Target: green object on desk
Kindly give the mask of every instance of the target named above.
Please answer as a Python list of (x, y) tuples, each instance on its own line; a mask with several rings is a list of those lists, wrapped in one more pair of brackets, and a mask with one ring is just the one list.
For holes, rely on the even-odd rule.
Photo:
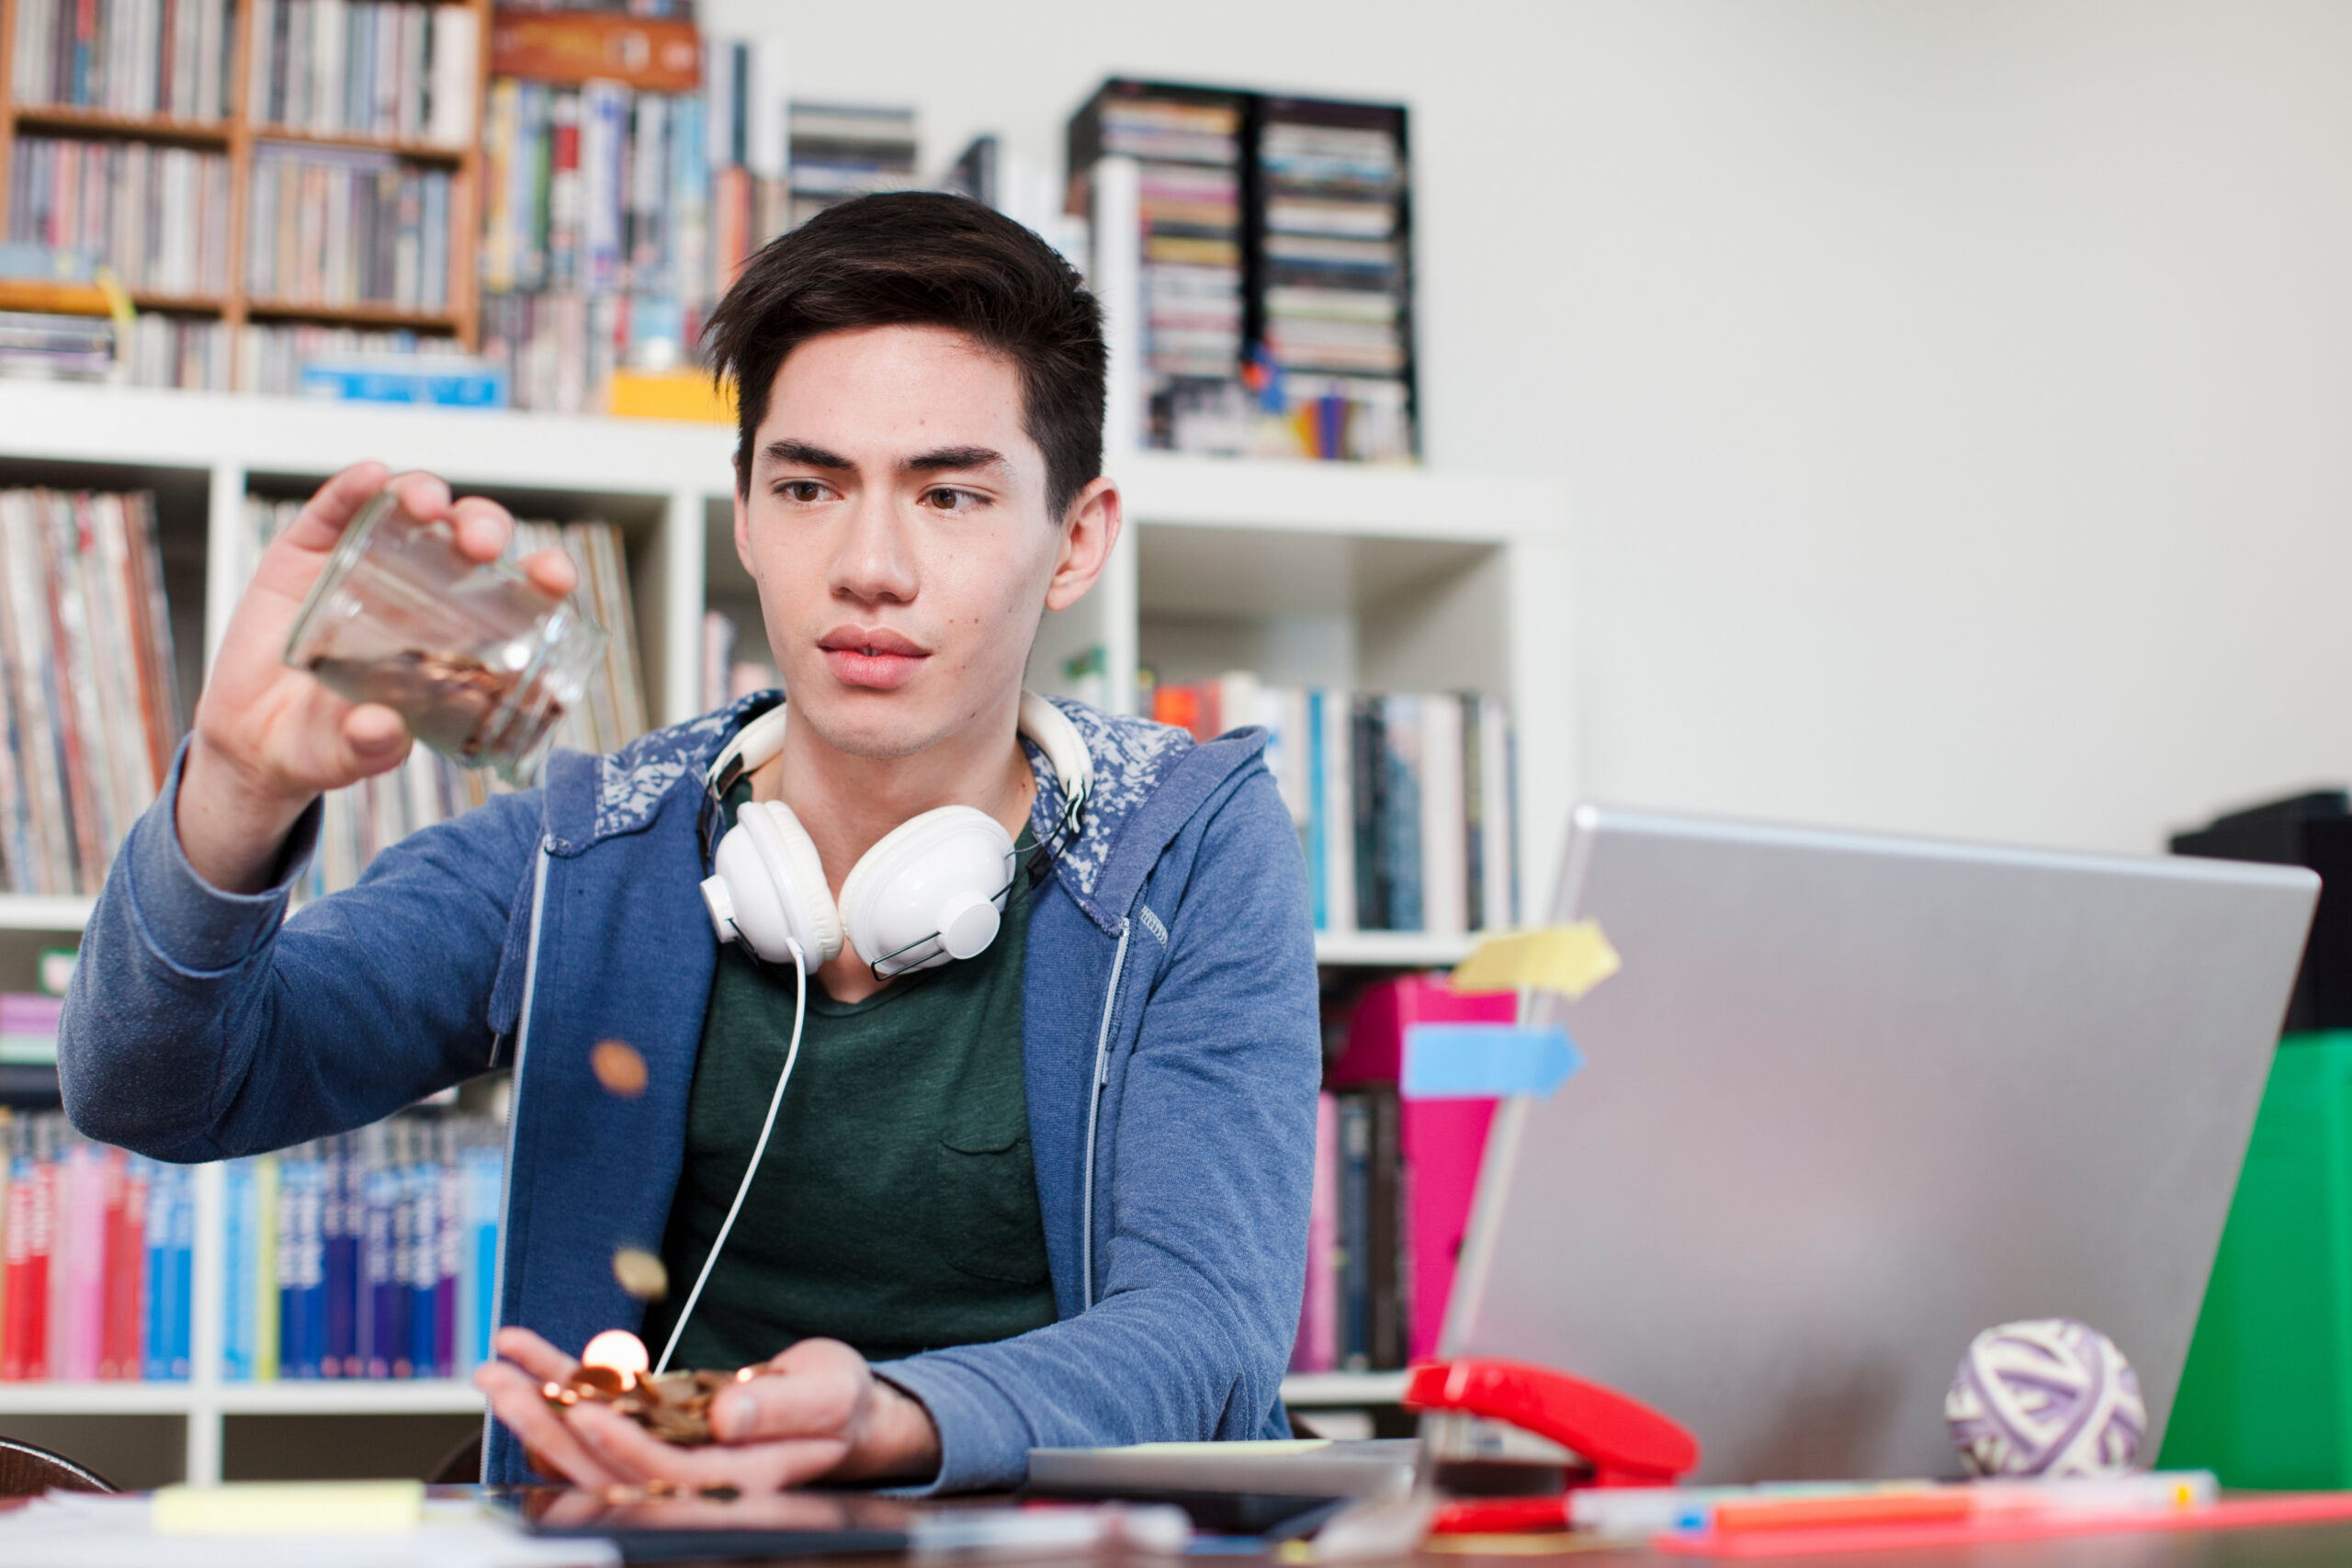
[(2352, 1031), (2290, 1034), (2275, 1055), (2158, 1461), (2161, 1468), (2211, 1468), (2226, 1487), (2334, 1489), (2352, 1487)]

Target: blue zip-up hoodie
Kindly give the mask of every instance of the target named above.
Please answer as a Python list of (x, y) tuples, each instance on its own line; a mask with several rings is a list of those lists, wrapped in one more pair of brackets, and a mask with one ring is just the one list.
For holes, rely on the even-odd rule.
[[(660, 1247), (683, 1161), (686, 1108), (718, 949), (698, 891), (705, 771), (729, 735), (776, 697), (768, 693), (598, 758), (558, 752), (544, 784), (413, 835), (379, 856), (356, 886), (284, 918), (288, 884), (248, 897), (214, 890), (186, 862), (173, 826), (178, 772), (125, 841), (88, 925), (60, 1035), (65, 1107), (85, 1134), (166, 1160), (204, 1161), (266, 1150), (364, 1124), (496, 1065), (515, 1069), (498, 1314), (565, 1348), (643, 1317), (609, 1267), (616, 1247)], [(1318, 1067), (1317, 998), (1301, 851), (1251, 729), (1196, 746), (1181, 731), (1063, 703), (1091, 751), (1096, 784), (1085, 823), (1032, 905), (1022, 993), (1027, 1111), (1058, 1322), (1006, 1341), (930, 1351), (877, 1369), (926, 1404), (942, 1437), (938, 1490), (1018, 1485), (1032, 1447), (1283, 1435), (1278, 1388), (1300, 1308)], [(649, 1087), (634, 1100), (605, 1093), (588, 1067), (593, 1047), (625, 1040), (645, 1057)], [(484, 1467), (489, 1481), (526, 1479), (518, 1444), (493, 1423)], [(1059, 818), (1060, 785), (1034, 747), (1040, 832)], [(316, 807), (294, 832), (288, 883), (316, 843)]]

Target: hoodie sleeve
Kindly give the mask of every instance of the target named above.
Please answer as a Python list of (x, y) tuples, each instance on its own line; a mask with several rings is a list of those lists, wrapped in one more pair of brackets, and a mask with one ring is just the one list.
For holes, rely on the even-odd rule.
[(127, 835), (89, 920), (61, 1021), (58, 1066), (66, 1111), (85, 1134), (158, 1158), (189, 1162), (235, 1156), (367, 1123), (489, 1066), (488, 1002), (520, 875), (526, 870), (540, 813), (537, 791), (501, 797), (478, 810), (412, 835), (378, 856), (356, 886), (285, 916), (292, 886), (315, 848), (321, 812), (315, 803), (296, 826), (278, 882), (253, 896), (226, 893), (208, 884), (184, 856), (174, 823), (185, 746), (159, 798)]
[(1295, 828), (1263, 764), (1252, 763), (1208, 814), (1188, 874), (1175, 890), (1148, 885), (1130, 924), (1119, 990), (1146, 997), (1135, 1045), (1106, 1065), (1117, 1122), (1097, 1155), (1097, 1245), (1102, 1291), (1090, 1309), (1011, 1340), (931, 1352), (876, 1371), (924, 1402), (942, 1434), (943, 1464), (928, 1491), (1020, 1485), (1031, 1448), (1256, 1438), (1274, 1405), (1296, 1327), (1303, 1285), (1320, 1063), (1317, 988), (1303, 860)]

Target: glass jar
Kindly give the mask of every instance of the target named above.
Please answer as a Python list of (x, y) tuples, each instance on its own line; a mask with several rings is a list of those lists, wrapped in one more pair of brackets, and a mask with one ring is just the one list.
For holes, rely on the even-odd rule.
[(345, 531), (295, 619), (284, 659), (355, 703), (379, 703), (400, 711), (415, 738), (465, 767), (491, 766), (511, 782), (526, 784), (536, 776), (560, 718), (580, 700), (604, 649), (606, 633), (569, 600), (548, 594), (513, 565), (472, 561), (459, 553), (450, 522), (418, 520), (386, 489), (368, 502)]

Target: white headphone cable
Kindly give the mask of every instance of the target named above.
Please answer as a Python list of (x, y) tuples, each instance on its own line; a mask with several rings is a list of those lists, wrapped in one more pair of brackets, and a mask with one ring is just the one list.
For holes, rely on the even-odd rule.
[(804, 951), (797, 941), (786, 939), (796, 973), (796, 1010), (795, 1023), (784, 1065), (743, 1179), (652, 1372), (660, 1376), (666, 1369), (747, 1195), (767, 1145), (799, 1048), (805, 1014), (806, 969)]

